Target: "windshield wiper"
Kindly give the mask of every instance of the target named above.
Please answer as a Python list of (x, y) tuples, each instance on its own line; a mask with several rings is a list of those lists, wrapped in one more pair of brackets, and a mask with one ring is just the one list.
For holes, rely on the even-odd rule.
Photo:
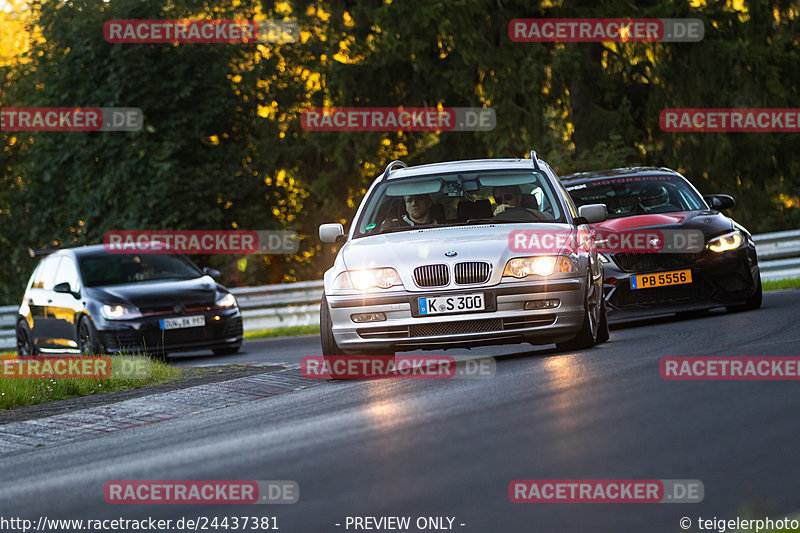
[(541, 221), (533, 220), (529, 218), (521, 218), (511, 218), (495, 219), (491, 218), (472, 219), (468, 219), (465, 225), (497, 224), (518, 223), (537, 223)]
[(415, 229), (422, 229), (417, 226), (390, 226), (385, 228), (378, 228), (378, 231), (371, 233), (365, 233), (361, 235), (365, 235), (363, 236), (370, 235), (374, 235), (404, 231)]

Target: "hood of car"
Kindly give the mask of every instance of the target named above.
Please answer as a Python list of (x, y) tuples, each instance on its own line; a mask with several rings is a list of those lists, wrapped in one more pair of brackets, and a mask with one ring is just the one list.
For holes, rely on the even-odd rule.
[(619, 231), (646, 228), (675, 229), (683, 229), (700, 230), (707, 236), (714, 236), (731, 230), (733, 226), (731, 219), (719, 212), (703, 210), (704, 211), (688, 211), (658, 214), (640, 215), (611, 219), (593, 225), (593, 227), (613, 231)]
[(342, 248), (341, 253), (345, 268), (352, 270), (366, 268), (394, 267), (403, 279), (419, 266), (442, 263), (451, 265), (456, 263), (468, 261), (485, 261), (491, 263), (495, 269), (504, 267), (508, 259), (526, 254), (514, 253), (509, 246), (509, 236), (512, 232), (526, 229), (540, 231), (567, 232), (572, 228), (565, 224), (497, 224), (491, 225), (450, 227), (409, 230), (372, 236), (351, 240)]
[(97, 298), (110, 303), (130, 303), (143, 310), (169, 308), (179, 304), (187, 307), (196, 305), (201, 306), (211, 305), (215, 302), (217, 294), (217, 284), (209, 275), (190, 280), (172, 281), (142, 282), (92, 288)]

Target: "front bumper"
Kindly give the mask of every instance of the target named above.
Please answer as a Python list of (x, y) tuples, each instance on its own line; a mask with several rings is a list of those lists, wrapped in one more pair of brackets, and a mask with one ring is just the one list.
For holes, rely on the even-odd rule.
[[(742, 304), (755, 293), (760, 275), (755, 250), (743, 247), (737, 250), (721, 253), (707, 251), (688, 257), (651, 258), (653, 265), (639, 264), (640, 268), (633, 271), (620, 268), (616, 261), (605, 265), (604, 291), (609, 311), (609, 317), (616, 320)], [(630, 279), (633, 275), (684, 270), (692, 272), (692, 283), (642, 289), (632, 289)]]
[[(397, 291), (389, 293), (347, 296), (327, 295), (332, 321), (332, 329), (337, 345), (345, 351), (439, 349), (510, 343), (548, 344), (573, 338), (583, 324), (585, 279), (560, 279), (545, 281), (504, 283), (490, 287), (478, 287), (419, 292)], [(484, 293), (486, 310), (466, 313), (420, 316), (418, 310), (418, 298), (477, 293)], [(554, 298), (560, 299), (560, 305), (554, 309), (524, 310), (524, 302)], [(380, 312), (386, 315), (385, 322), (355, 323), (350, 316), (355, 314)]]
[(237, 306), (232, 308), (207, 308), (201, 311), (187, 312), (184, 316), (204, 315), (206, 326), (166, 330), (162, 330), (160, 324), (161, 319), (179, 317), (174, 314), (155, 314), (132, 320), (123, 320), (117, 321), (105, 320), (97, 324), (99, 334), (108, 353), (135, 353), (141, 351), (151, 353), (171, 352), (230, 347), (240, 345), (243, 341), (243, 329), (242, 316)]

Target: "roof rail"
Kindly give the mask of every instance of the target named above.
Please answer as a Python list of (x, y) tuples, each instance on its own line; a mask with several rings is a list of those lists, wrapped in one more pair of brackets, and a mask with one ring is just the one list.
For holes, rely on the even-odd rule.
[(535, 150), (531, 150), (530, 153), (533, 168), (537, 170), (541, 170), (541, 169), (538, 164), (538, 158), (537, 154)]
[(401, 165), (403, 169), (404, 168), (408, 168), (407, 164), (400, 160), (395, 160), (391, 162), (390, 162), (385, 169), (382, 180), (380, 181), (383, 181), (387, 179), (390, 171), (396, 165)]

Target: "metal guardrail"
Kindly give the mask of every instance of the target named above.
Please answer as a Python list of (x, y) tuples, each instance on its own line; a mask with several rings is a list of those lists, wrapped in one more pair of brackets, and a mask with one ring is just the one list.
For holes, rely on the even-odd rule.
[[(318, 324), (320, 299), (323, 288), (323, 281), (319, 280), (305, 282), (230, 289), (237, 299), (243, 314), (245, 331)], [(800, 277), (800, 230), (753, 235), (757, 248), (762, 280), (775, 280), (787, 278)], [(0, 307), (0, 349), (15, 348), (14, 322), (18, 306)]]

